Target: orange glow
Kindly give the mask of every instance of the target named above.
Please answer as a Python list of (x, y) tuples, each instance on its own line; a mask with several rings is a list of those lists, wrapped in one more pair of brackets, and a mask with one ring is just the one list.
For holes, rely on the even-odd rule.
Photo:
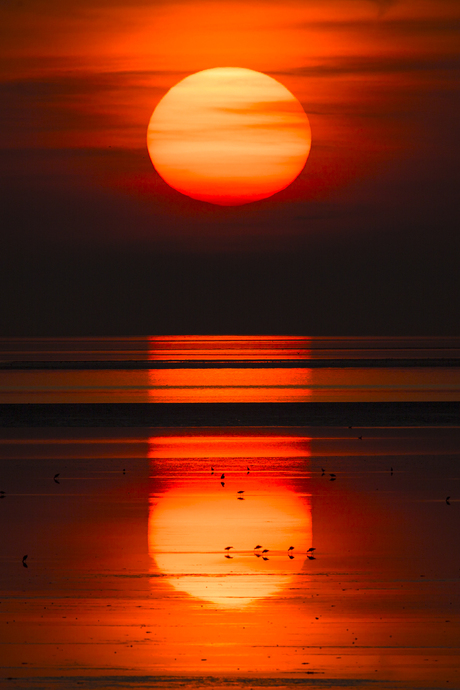
[(299, 175), (305, 164), (311, 145), (311, 134), (307, 117), (300, 103), (285, 87), (271, 77), (252, 70), (237, 68), (216, 68), (199, 72), (182, 80), (165, 95), (156, 108), (149, 123), (147, 140), (150, 156), (157, 171), (171, 187), (193, 198), (221, 205), (239, 205), (268, 197), (286, 187)]
[[(308, 495), (299, 496), (289, 485), (293, 478), (282, 474), (279, 464), (273, 473), (265, 464), (267, 457), (273, 458), (272, 465), (281, 459), (281, 468), (287, 458), (300, 458), (305, 469), (305, 458), (310, 456), (309, 439), (297, 436), (253, 436), (241, 434), (233, 436), (226, 433), (210, 435), (155, 437), (150, 440), (149, 456), (152, 460), (152, 475), (155, 475), (155, 461), (169, 459), (169, 481), (165, 491), (151, 496), (149, 516), (149, 551), (154, 563), (154, 569), (168, 575), (168, 581), (177, 590), (224, 607), (240, 607), (280, 592), (302, 568), (306, 551), (312, 544), (311, 506)], [(265, 554), (254, 548), (259, 544), (269, 551)], [(210, 474), (210, 457), (217, 468)], [(288, 548), (293, 545), (295, 556), (288, 556)], [(247, 465), (251, 465), (254, 471), (248, 471)]]
[(312, 353), (311, 348), (312, 338), (306, 337), (282, 336), (284, 337), (267, 336), (150, 336), (148, 339), (149, 347), (148, 359), (153, 360), (189, 361), (198, 360), (209, 360), (232, 361), (236, 360), (255, 361), (291, 360), (308, 359)]

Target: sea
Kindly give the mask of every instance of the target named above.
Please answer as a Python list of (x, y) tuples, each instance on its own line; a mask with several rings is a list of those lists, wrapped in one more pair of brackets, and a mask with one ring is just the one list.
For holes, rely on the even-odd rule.
[(0, 338), (0, 687), (21, 689), (250, 688), (354, 688), (378, 690), (460, 688), (460, 338), (330, 338), (283, 336), (157, 336), (138, 338)]

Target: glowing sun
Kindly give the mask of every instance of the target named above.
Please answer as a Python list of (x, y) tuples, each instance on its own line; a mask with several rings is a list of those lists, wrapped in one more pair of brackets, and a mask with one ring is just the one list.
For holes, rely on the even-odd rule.
[(188, 76), (169, 90), (154, 110), (148, 127), (147, 144), (152, 163), (165, 182), (178, 191), (192, 198), (220, 205), (239, 205), (266, 198), (288, 186), (302, 171), (310, 151), (311, 133), (308, 119), (300, 103), (287, 88), (271, 77), (252, 70), (240, 68), (213, 68)]

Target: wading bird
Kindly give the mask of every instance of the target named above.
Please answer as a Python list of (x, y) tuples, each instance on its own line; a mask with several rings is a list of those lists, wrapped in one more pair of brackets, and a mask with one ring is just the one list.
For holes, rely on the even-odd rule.
[(231, 546), (228, 546), (224, 548), (226, 549), (224, 550), (228, 551), (233, 548), (235, 547)]

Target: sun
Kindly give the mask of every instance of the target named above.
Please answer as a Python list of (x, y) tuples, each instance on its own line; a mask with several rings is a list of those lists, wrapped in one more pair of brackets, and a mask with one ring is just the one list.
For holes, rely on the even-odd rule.
[(157, 105), (150, 119), (147, 135), (147, 145), (153, 165), (165, 182), (177, 191), (195, 199), (225, 206), (240, 205), (266, 198), (287, 187), (300, 173), (304, 167), (311, 148), (311, 132), (309, 122), (302, 105), (289, 90), (276, 80), (262, 73), (242, 68), (227, 67), (204, 70), (187, 77), (171, 88)]

